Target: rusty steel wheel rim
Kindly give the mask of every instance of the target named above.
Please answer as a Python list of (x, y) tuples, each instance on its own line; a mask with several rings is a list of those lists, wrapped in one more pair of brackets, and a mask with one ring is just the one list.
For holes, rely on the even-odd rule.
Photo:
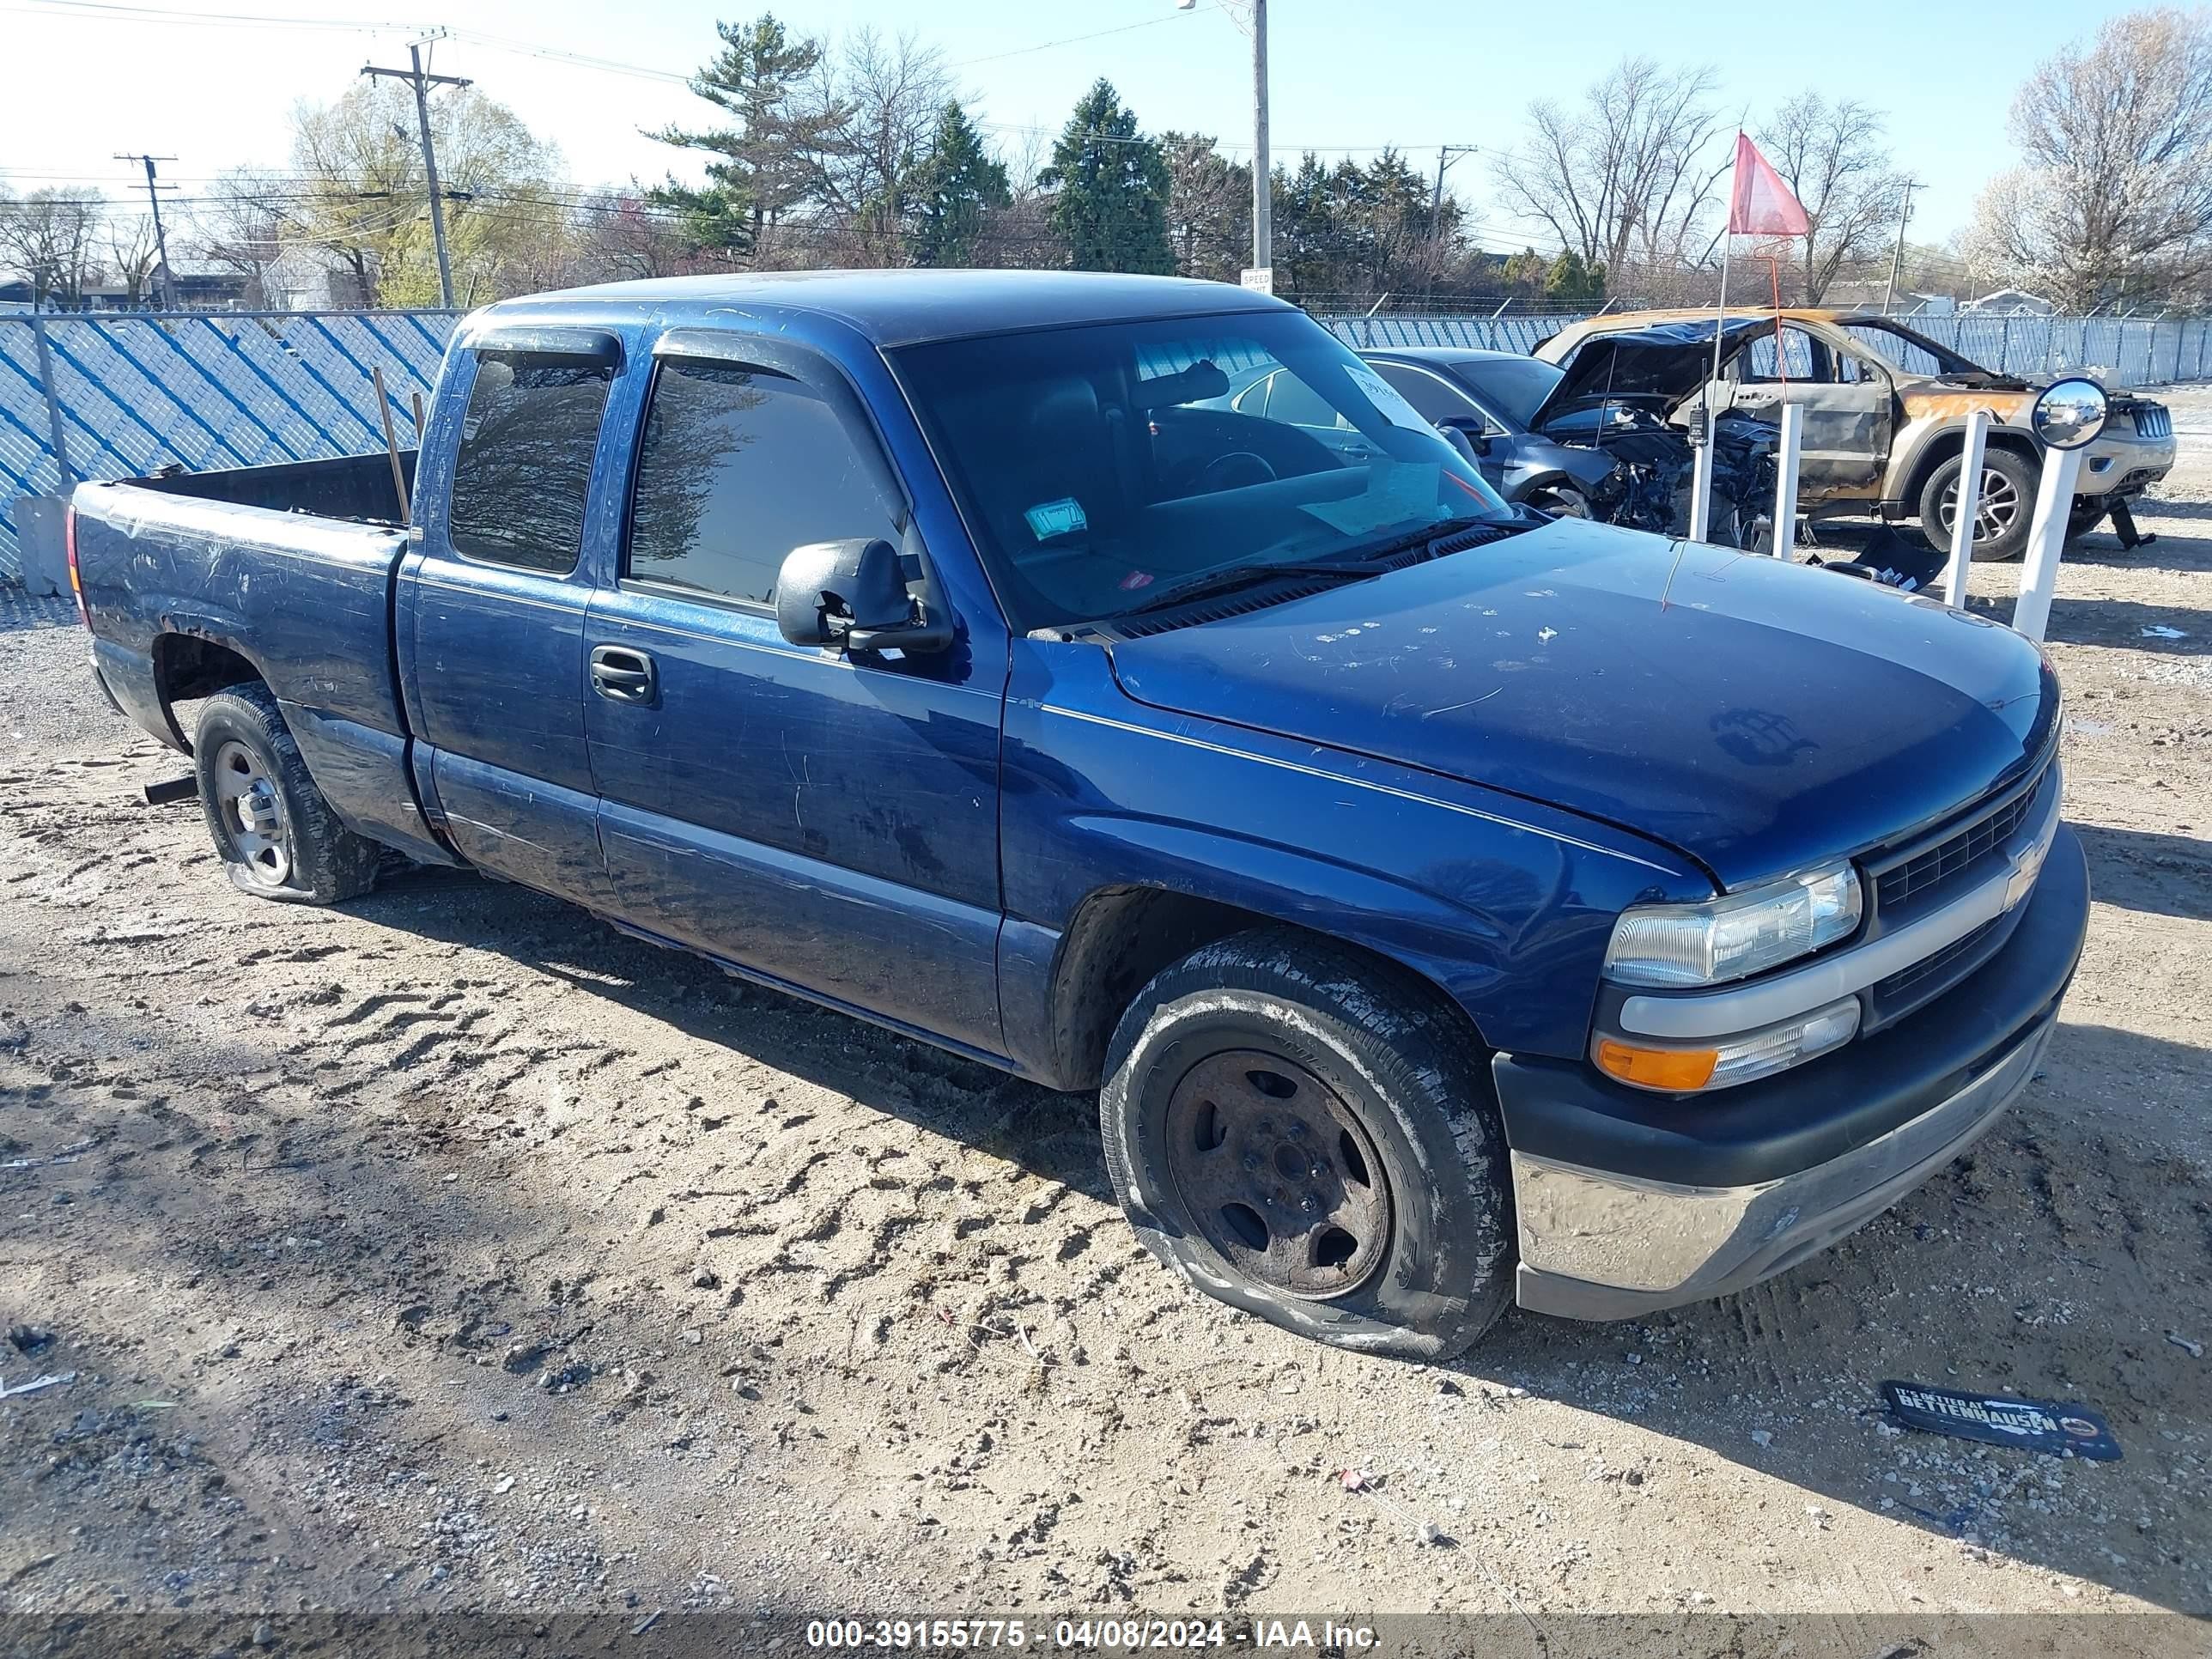
[(1392, 1194), (1373, 1140), (1344, 1099), (1305, 1068), (1277, 1054), (1252, 1048), (1221, 1052), (1199, 1061), (1179, 1080), (1166, 1108), (1168, 1170), (1177, 1195), (1203, 1238), (1236, 1270), (1267, 1290), (1304, 1299), (1328, 1300), (1355, 1291), (1373, 1276), (1387, 1252), (1392, 1222)]

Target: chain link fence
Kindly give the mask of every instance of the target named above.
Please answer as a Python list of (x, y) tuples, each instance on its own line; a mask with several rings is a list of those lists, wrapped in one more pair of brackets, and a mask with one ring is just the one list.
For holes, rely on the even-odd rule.
[[(382, 368), (404, 447), (414, 443), (410, 394), (428, 395), (459, 313), (441, 311), (191, 313), (98, 314), (0, 313), (0, 583), (21, 580), (17, 497), (63, 495), (76, 480), (137, 477), (173, 464), (193, 471), (330, 457), (382, 447), (371, 371)], [(1990, 368), (2035, 380), (2069, 369), (2091, 369), (2111, 383), (2142, 386), (2207, 378), (2212, 372), (2212, 324), (2206, 320), (1964, 315), (1900, 318), (1908, 326)], [(1318, 314), (1318, 319), (1352, 346), (1435, 345), (1527, 352), (1578, 315), (1374, 317)]]

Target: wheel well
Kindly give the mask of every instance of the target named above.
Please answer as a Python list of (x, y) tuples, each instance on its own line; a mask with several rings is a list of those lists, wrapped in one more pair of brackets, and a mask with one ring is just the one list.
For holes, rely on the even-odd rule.
[[(1907, 513), (1917, 513), (1919, 499), (1930, 477), (1944, 462), (1958, 456), (1963, 449), (1964, 428), (1954, 428), (1938, 433), (1927, 441), (1916, 461), (1906, 488), (1897, 498), (1906, 504)], [(2038, 459), (2033, 441), (2022, 435), (1993, 427), (1985, 438), (1986, 448), (2011, 450), (2033, 465)]]
[(1063, 935), (1055, 962), (1051, 997), (1052, 1037), (1060, 1086), (1072, 1090), (1091, 1090), (1101, 1085), (1106, 1048), (1121, 1018), (1139, 991), (1155, 975), (1205, 944), (1260, 928), (1304, 933), (1340, 952), (1355, 954), (1387, 977), (1408, 982), (1408, 994), (1427, 996), (1441, 1012), (1462, 1024), (1473, 1043), (1486, 1048), (1471, 1018), (1440, 986), (1403, 964), (1357, 944), (1252, 909), (1155, 888), (1127, 887), (1101, 890), (1086, 899)]
[(167, 632), (156, 637), (152, 652), (155, 686), (162, 711), (180, 747), (189, 753), (191, 742), (178, 722), (175, 704), (201, 698), (232, 685), (264, 681), (260, 671), (243, 654), (228, 647), (193, 635)]

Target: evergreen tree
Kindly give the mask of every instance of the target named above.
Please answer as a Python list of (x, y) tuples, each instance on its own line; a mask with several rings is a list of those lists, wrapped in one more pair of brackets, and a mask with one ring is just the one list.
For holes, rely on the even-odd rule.
[(716, 24), (723, 49), (690, 82), (692, 91), (732, 117), (732, 125), (696, 132), (672, 125), (647, 137), (710, 155), (704, 189), (684, 185), (672, 178), (649, 193), (653, 204), (680, 211), (687, 234), (696, 244), (738, 252), (752, 248), (764, 227), (814, 192), (819, 179), (818, 156), (837, 146), (848, 112), (839, 101), (817, 95), (814, 89), (824, 52), (820, 41), (791, 35), (772, 13), (751, 21)]
[(1158, 144), (1139, 134), (1135, 114), (1123, 106), (1115, 88), (1103, 76), (1078, 104), (1054, 148), (1051, 165), (1039, 173), (1039, 184), (1054, 192), (1048, 218), (1052, 228), (1068, 244), (1073, 264), (1080, 269), (1166, 274), (1176, 270), (1167, 226), (1170, 169)]
[(909, 171), (904, 190), (915, 222), (908, 246), (915, 265), (954, 266), (974, 264), (989, 214), (1011, 204), (1006, 168), (987, 153), (978, 133), (958, 101), (947, 101), (928, 150)]
[(1544, 295), (1547, 300), (1569, 303), (1588, 303), (1603, 296), (1606, 283), (1605, 267), (1601, 263), (1595, 266), (1588, 265), (1578, 252), (1569, 247), (1553, 260), (1545, 276)]

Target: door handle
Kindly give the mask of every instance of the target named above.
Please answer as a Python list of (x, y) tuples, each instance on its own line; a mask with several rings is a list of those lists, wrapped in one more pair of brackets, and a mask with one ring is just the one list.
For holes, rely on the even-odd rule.
[(657, 672), (653, 659), (645, 653), (627, 647), (603, 645), (593, 647), (590, 655), (590, 678), (594, 692), (613, 702), (649, 705), (658, 699)]

